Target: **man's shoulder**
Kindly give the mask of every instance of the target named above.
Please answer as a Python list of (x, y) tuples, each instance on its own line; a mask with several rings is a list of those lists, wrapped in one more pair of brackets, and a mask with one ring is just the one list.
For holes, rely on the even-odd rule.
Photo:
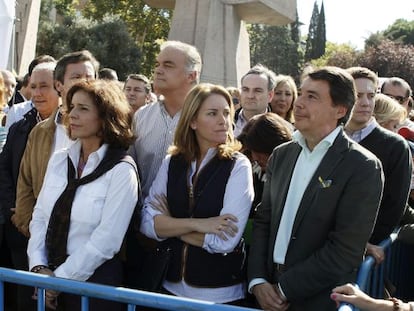
[(29, 130), (37, 124), (37, 111), (34, 107), (32, 109), (25, 113), (24, 118), (17, 121), (10, 126), (9, 132), (18, 131), (26, 131), (28, 128)]
[(139, 109), (137, 111), (135, 115), (139, 118), (153, 114), (158, 114), (161, 109), (162, 104), (163, 106), (162, 102), (159, 101), (152, 104), (148, 104), (143, 106)]
[(22, 102), (12, 105), (14, 106), (11, 106), (9, 111), (17, 112), (24, 111), (29, 111), (32, 107), (33, 109), (33, 105), (31, 100), (29, 100), (27, 101)]
[(409, 148), (408, 144), (404, 138), (400, 135), (395, 133), (380, 126), (377, 126), (367, 137), (368, 141), (366, 142), (368, 143), (372, 141), (375, 145), (376, 148), (383, 148), (392, 149), (392, 148), (400, 150), (408, 150)]
[(344, 140), (345, 138), (348, 142), (348, 151), (347, 155), (351, 157), (352, 161), (357, 161), (359, 160), (363, 162), (369, 160), (376, 162), (381, 163), (377, 156), (367, 148), (356, 142), (344, 135)]

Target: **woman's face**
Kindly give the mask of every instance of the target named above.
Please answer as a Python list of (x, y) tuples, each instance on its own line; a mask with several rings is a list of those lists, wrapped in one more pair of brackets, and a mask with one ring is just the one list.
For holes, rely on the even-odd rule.
[(229, 126), (231, 125), (230, 108), (224, 96), (217, 94), (210, 94), (201, 105), (197, 115), (190, 125), (195, 132), (198, 143), (202, 151), (205, 151), (209, 148), (218, 146), (218, 145), (226, 142), (228, 135)]
[(79, 139), (97, 140), (101, 141), (102, 139), (98, 134), (102, 128), (102, 122), (98, 115), (98, 110), (91, 96), (87, 92), (80, 90), (73, 95), (71, 105), (70, 103), (69, 110), (70, 108), (69, 117), (70, 121), (69, 122), (72, 139), (80, 138)]
[(387, 129), (396, 133), (397, 133), (400, 126), (400, 124), (399, 120), (390, 120), (388, 121), (383, 123), (380, 125)]
[(273, 112), (279, 115), (285, 119), (286, 119), (287, 113), (292, 106), (293, 102), (293, 93), (288, 84), (286, 83), (280, 83), (275, 89), (273, 98), (270, 104), (271, 106), (272, 112)]

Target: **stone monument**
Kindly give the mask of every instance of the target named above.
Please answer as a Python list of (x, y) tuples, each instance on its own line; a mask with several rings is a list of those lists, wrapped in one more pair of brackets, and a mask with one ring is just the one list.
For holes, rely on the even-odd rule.
[(169, 36), (169, 40), (179, 40), (196, 46), (202, 56), (203, 62), (203, 68), (200, 81), (220, 84), (226, 86), (238, 86), (242, 75), (247, 72), (250, 67), (250, 58), (248, 34), (244, 23), (259, 23), (273, 25), (283, 25), (294, 21), (296, 14), (296, 0), (144, 0), (151, 7), (174, 9)]

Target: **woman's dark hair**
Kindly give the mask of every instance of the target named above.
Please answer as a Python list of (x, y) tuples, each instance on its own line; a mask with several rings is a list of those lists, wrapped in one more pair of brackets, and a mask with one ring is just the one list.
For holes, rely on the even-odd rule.
[(103, 141), (111, 146), (126, 149), (133, 143), (135, 138), (132, 129), (132, 117), (130, 113), (130, 108), (122, 91), (116, 82), (101, 80), (95, 80), (93, 81), (82, 81), (76, 83), (69, 89), (66, 100), (66, 107), (64, 107), (64, 122), (67, 128), (69, 137), (71, 137), (70, 127), (68, 126), (69, 120), (69, 114), (72, 109), (72, 99), (75, 93), (81, 91), (86, 92), (93, 100), (97, 108), (99, 116), (102, 122), (101, 136)]
[(270, 112), (254, 116), (246, 125), (244, 129), (238, 138), (243, 143), (243, 149), (247, 149), (249, 151), (253, 151), (268, 154), (270, 155), (275, 147), (292, 139), (290, 124), (277, 114)]

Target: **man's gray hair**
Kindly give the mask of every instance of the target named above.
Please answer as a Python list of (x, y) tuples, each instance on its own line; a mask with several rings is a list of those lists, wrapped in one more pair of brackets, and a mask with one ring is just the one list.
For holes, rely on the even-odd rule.
[(54, 72), (56, 66), (56, 62), (43, 62), (45, 63), (40, 63), (34, 67), (32, 73), (38, 71), (44, 70)]
[(166, 48), (169, 47), (179, 50), (185, 54), (186, 58), (186, 70), (189, 72), (195, 71), (197, 73), (197, 77), (196, 80), (198, 84), (200, 76), (200, 75), (202, 67), (202, 62), (200, 54), (197, 49), (197, 48), (189, 44), (179, 41), (167, 41), (163, 43), (162, 42), (160, 49), (161, 51)]
[(260, 75), (264, 75), (267, 77), (268, 83), (268, 91), (272, 91), (275, 88), (276, 84), (276, 74), (265, 66), (261, 64), (257, 64), (248, 71), (241, 79), (242, 85), (244, 78), (248, 75), (253, 74)]

